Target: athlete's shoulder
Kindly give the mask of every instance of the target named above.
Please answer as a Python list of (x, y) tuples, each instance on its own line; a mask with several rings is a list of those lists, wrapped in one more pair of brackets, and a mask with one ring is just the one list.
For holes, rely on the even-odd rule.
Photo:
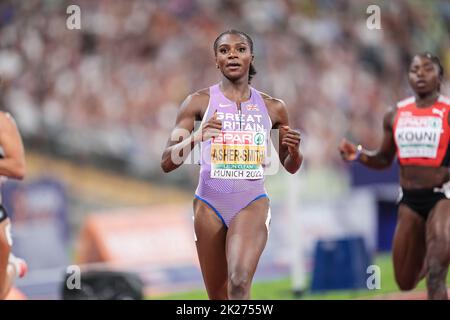
[(400, 100), (401, 101), (397, 102), (396, 107), (400, 109), (411, 105), (414, 103), (415, 103), (415, 97), (413, 96)]
[(204, 88), (202, 89), (190, 94), (186, 99), (187, 100), (192, 101), (192, 100), (196, 101), (198, 100), (202, 101), (209, 98), (210, 97), (209, 88)]
[(197, 91), (188, 95), (182, 103), (181, 106), (181, 110), (193, 110), (196, 112), (208, 105), (209, 101), (209, 88), (205, 88)]
[(12, 116), (9, 112), (0, 111), (0, 135), (6, 134), (14, 131), (18, 131), (18, 128), (16, 123), (13, 117)]
[(450, 106), (450, 98), (446, 96), (441, 94), (438, 99), (439, 102), (444, 104), (448, 106), (449, 108)]
[(15, 124), (15, 121), (11, 114), (9, 112), (1, 111), (0, 112), (0, 125), (11, 124)]
[(208, 88), (205, 88), (201, 89), (191, 94), (191, 96), (202, 97), (208, 97), (209, 99), (210, 93), (210, 89)]
[(271, 109), (274, 109), (274, 111), (280, 111), (286, 108), (286, 105), (284, 101), (280, 99), (276, 98), (273, 97), (266, 93), (258, 91), (266, 104), (267, 107)]
[(276, 98), (273, 97), (265, 93), (261, 92), (259, 92), (264, 101), (268, 113), (274, 128), (279, 127), (277, 126), (281, 123), (287, 123), (288, 121), (288, 117), (286, 105), (284, 101), (280, 99)]

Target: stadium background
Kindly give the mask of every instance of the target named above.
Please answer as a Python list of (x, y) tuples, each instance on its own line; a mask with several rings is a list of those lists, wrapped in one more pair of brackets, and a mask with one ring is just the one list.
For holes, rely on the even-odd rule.
[[(389, 252), (395, 220), (395, 201), (397, 189), (397, 166), (383, 172), (373, 172), (356, 165), (345, 165), (340, 159), (336, 147), (343, 136), (372, 150), (380, 143), (383, 113), (397, 101), (411, 94), (406, 77), (407, 66), (413, 54), (427, 50), (440, 56), (445, 69), (450, 70), (450, 5), (447, 1), (267, 0), (257, 1), (181, 0), (159, 1), (73, 1), (49, 0), (13, 1), (0, 2), (0, 107), (14, 115), (26, 145), (28, 176), (22, 183), (8, 182), (4, 189), (4, 200), (13, 220), (14, 252), (28, 260), (31, 273), (16, 286), (30, 298), (60, 299), (67, 265), (80, 265), (83, 269), (136, 271), (144, 281), (147, 298), (160, 298), (170, 293), (202, 289), (201, 275), (197, 264), (192, 232), (192, 197), (197, 181), (198, 167), (189, 164), (170, 174), (163, 174), (160, 168), (160, 157), (180, 103), (188, 94), (217, 82), (219, 78), (213, 59), (212, 43), (219, 33), (232, 27), (247, 32), (254, 39), (257, 75), (251, 85), (286, 102), (292, 125), (302, 132), (305, 163), (300, 172), (291, 177), (282, 171), (266, 180), (274, 209), (271, 234), (257, 273), (254, 297), (292, 299), (294, 289), (308, 289), (314, 264), (312, 259), (315, 240), (361, 235), (372, 259), (381, 266), (383, 287), (378, 291), (345, 291), (330, 295), (305, 295), (314, 298), (354, 297), (398, 291), (393, 282)], [(68, 30), (66, 9), (71, 3), (81, 7), (81, 30)], [(381, 30), (368, 30), (366, 9), (372, 3), (381, 7)], [(203, 292), (169, 297), (206, 297)], [(441, 91), (450, 94), (447, 83)]]

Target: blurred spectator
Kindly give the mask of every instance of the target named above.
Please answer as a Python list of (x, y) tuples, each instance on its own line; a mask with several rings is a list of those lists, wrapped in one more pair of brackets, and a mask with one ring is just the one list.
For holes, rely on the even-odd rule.
[[(0, 2), (0, 73), (3, 80), (0, 96), (0, 103), (15, 116), (28, 144), (38, 142), (40, 150), (71, 157), (78, 161), (99, 160), (103, 163), (116, 164), (128, 173), (152, 177), (159, 173), (159, 161), (165, 140), (174, 123), (178, 105), (189, 93), (212, 84), (219, 79), (213, 58), (212, 43), (220, 32), (232, 28), (244, 30), (254, 38), (257, 74), (253, 84), (256, 88), (284, 99), (289, 109), (294, 127), (300, 128), (310, 142), (307, 161), (332, 167), (340, 164), (336, 147), (341, 136), (358, 137), (367, 148), (375, 148), (380, 140), (382, 116), (386, 108), (409, 94), (406, 78), (406, 68), (412, 54), (429, 49), (441, 57), (446, 69), (450, 69), (450, 5), (445, 1), (398, 1), (381, 3), (382, 30), (369, 30), (366, 26), (366, 8), (372, 1), (346, 0), (295, 1), (291, 0), (238, 1), (232, 0), (111, 1), (107, 0), (49, 1), (40, 0), (10, 1)], [(74, 3), (81, 7), (82, 30), (66, 29), (66, 7)]]

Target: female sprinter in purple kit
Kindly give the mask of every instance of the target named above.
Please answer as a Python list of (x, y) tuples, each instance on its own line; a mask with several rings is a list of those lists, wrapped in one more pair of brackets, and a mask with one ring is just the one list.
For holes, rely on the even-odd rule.
[[(269, 138), (277, 139), (270, 135), (270, 129), (279, 129), (278, 141), (273, 145), (279, 145), (278, 153), (281, 164), (292, 174), (298, 171), (302, 163), (303, 158), (299, 149), (300, 141), (300, 134), (289, 127), (288, 114), (284, 102), (260, 92), (249, 85), (256, 72), (253, 63), (253, 40), (242, 31), (230, 30), (219, 35), (213, 45), (216, 64), (221, 73), (221, 81), (217, 84), (189, 95), (179, 109), (174, 130), (171, 136), (176, 136), (177, 131), (183, 130), (192, 133), (187, 137), (175, 141), (169, 140), (163, 154), (161, 165), (165, 172), (169, 172), (179, 167), (196, 145), (200, 143), (201, 157), (199, 181), (194, 200), (194, 222), (197, 250), (202, 273), (209, 299), (249, 299), (252, 280), (260, 257), (266, 245), (270, 220), (269, 198), (264, 186), (264, 159), (270, 142)], [(201, 122), (200, 128), (194, 132), (194, 124), (196, 120)], [(178, 157), (182, 161), (173, 161)]]

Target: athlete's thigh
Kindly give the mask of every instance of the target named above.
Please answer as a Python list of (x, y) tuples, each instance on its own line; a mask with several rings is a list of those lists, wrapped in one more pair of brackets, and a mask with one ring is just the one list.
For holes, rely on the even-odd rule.
[(225, 251), (226, 235), (227, 231), (221, 220), (211, 208), (205, 203), (198, 199), (194, 199), (194, 224), (197, 250), (202, 273), (209, 296), (216, 297), (218, 290), (226, 294), (227, 270), (227, 264)]
[(255, 201), (239, 212), (230, 224), (227, 236), (227, 243), (226, 247), (229, 272), (235, 271), (248, 273), (252, 278), (262, 252), (267, 242), (268, 230), (266, 224), (269, 212), (269, 199), (265, 197)]
[(424, 260), (426, 248), (425, 245), (425, 220), (405, 204), (400, 204), (398, 211), (398, 217), (393, 244), (393, 254), (394, 270), (397, 278), (408, 278), (412, 281), (417, 278), (422, 268)]
[(445, 199), (438, 202), (432, 210), (426, 223), (426, 237), (427, 255), (427, 259), (433, 257), (443, 264), (448, 264), (450, 261), (450, 200)]

